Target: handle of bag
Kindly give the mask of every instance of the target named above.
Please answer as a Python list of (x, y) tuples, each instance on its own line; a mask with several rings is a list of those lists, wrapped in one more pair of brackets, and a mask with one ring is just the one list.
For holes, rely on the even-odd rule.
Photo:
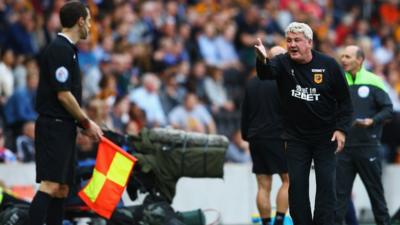
[(216, 216), (215, 220), (208, 224), (206, 225), (217, 225), (221, 224), (221, 214), (217, 209), (213, 209), (209, 208), (210, 209), (205, 209), (203, 210), (204, 214), (211, 213), (209, 212), (214, 213), (216, 214)]

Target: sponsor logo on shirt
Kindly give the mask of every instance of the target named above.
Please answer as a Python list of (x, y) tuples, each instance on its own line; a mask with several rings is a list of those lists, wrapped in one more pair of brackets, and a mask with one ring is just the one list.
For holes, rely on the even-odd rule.
[(325, 69), (312, 69), (312, 71), (311, 69), (312, 73), (324, 73), (325, 71)]
[(296, 89), (292, 89), (291, 92), (292, 97), (298, 98), (307, 101), (318, 101), (319, 99), (320, 94), (318, 93), (317, 92), (316, 88), (302, 88), (300, 85), (296, 85)]

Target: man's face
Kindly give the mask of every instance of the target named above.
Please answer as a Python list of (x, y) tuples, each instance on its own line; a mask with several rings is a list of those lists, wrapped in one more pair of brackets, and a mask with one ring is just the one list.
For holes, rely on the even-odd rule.
[(307, 56), (311, 54), (312, 44), (312, 40), (308, 40), (304, 35), (303, 33), (298, 33), (289, 32), (287, 35), (286, 39), (287, 47), (288, 52), (291, 59), (297, 62), (303, 62), (305, 61)]
[(357, 49), (355, 47), (351, 46), (349, 46), (344, 49), (341, 55), (340, 60), (341, 63), (343, 68), (346, 72), (357, 72), (360, 67), (362, 62), (361, 60), (357, 58), (356, 53)]
[(90, 12), (87, 8), (88, 16), (87, 15), (86, 19), (80, 18), (84, 21), (82, 26), (80, 28), (80, 39), (87, 39), (88, 35), (89, 37), (89, 32), (91, 25), (91, 17)]
[(196, 96), (191, 94), (192, 95), (187, 96), (185, 100), (184, 105), (186, 109), (186, 110), (191, 111), (192, 111), (197, 104), (197, 98)]

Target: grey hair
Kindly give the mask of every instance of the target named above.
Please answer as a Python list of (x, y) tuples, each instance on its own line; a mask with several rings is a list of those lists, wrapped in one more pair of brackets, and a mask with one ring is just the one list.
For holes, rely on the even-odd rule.
[(306, 23), (293, 22), (289, 24), (285, 31), (285, 35), (286, 37), (289, 32), (294, 33), (303, 33), (307, 40), (313, 40), (313, 32), (309, 25), (305, 24)]

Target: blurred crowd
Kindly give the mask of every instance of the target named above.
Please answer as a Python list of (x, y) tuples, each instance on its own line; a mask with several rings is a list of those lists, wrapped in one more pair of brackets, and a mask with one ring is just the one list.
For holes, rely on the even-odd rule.
[[(250, 162), (248, 147), (240, 135), (240, 106), (246, 81), (255, 71), (254, 43), (259, 36), (267, 46), (278, 45), (285, 46), (284, 29), (292, 21), (307, 22), (314, 30), (315, 49), (337, 57), (342, 47), (349, 44), (358, 44), (366, 53), (365, 67), (384, 78), (396, 113), (395, 119), (386, 125), (383, 138), (385, 149), (382, 154), (388, 162), (400, 162), (400, 121), (400, 77), (399, 73), (400, 51), (400, 8), (397, 0), (262, 0), (255, 1), (243, 0), (178, 0), (174, 1), (106, 0), (85, 0), (92, 14), (92, 25), (90, 39), (78, 43), (79, 53), (78, 58), (83, 75), (84, 107), (90, 117), (105, 129), (110, 129), (121, 133), (135, 135), (144, 127), (172, 127), (189, 131), (224, 134), (231, 139), (226, 161), (241, 162)], [(58, 13), (65, 0), (0, 0), (0, 108), (1, 112), (0, 159), (5, 162), (28, 162), (34, 160), (34, 121), (37, 116), (34, 107), (36, 89), (38, 85), (39, 64), (42, 51), (61, 29)]]

